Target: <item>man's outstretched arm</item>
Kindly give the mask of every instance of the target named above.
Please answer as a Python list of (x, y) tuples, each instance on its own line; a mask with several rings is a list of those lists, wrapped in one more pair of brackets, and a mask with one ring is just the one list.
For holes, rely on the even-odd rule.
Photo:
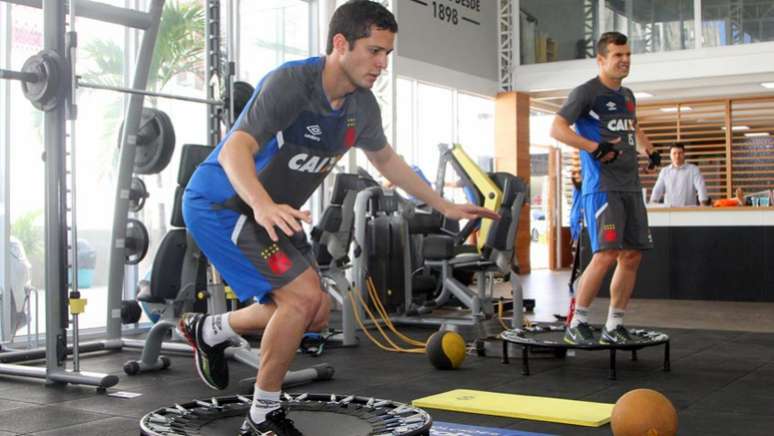
[(450, 219), (472, 219), (480, 217), (494, 219), (499, 219), (499, 215), (491, 210), (473, 204), (456, 204), (448, 201), (439, 195), (429, 186), (396, 154), (391, 146), (387, 145), (376, 151), (366, 151), (367, 157), (377, 170), (390, 181), (415, 197), (421, 200)]

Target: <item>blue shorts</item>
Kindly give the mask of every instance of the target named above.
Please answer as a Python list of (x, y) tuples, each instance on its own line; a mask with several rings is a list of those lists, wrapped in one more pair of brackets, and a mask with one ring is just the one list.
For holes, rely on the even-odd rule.
[(585, 224), (590, 238), (591, 248), (594, 253), (605, 250), (646, 250), (653, 247), (653, 241), (649, 228), (646, 208), (641, 192), (599, 192), (584, 195), (582, 199), (582, 206)]
[(270, 302), (270, 294), (273, 289), (285, 286), (309, 268), (318, 268), (310, 245), (304, 233), (300, 232), (290, 237), (278, 230), (278, 242), (272, 242), (267, 232), (250, 217), (222, 207), (191, 191), (186, 190), (183, 199), (183, 214), (187, 229), (209, 261), (218, 271), (242, 301), (255, 297), (262, 303)]

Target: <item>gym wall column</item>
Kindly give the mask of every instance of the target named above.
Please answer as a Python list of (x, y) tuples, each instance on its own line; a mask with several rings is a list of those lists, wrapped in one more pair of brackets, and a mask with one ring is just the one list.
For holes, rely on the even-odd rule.
[[(529, 120), (530, 98), (528, 94), (517, 92), (504, 92), (498, 94), (496, 98), (495, 119), (495, 171), (507, 172), (520, 177), (529, 183), (530, 179), (530, 165)], [(522, 274), (531, 272), (530, 257), (530, 223), (529, 204), (522, 208), (515, 244), (518, 263)]]

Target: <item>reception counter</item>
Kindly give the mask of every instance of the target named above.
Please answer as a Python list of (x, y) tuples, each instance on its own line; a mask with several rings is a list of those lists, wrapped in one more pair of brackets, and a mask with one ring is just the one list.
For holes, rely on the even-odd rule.
[[(692, 208), (650, 208), (647, 213), (655, 248), (644, 253), (634, 293), (636, 298), (689, 299), (706, 300), (755, 301), (774, 301), (774, 208), (753, 208), (749, 207), (727, 208), (696, 207)], [(588, 239), (584, 234), (583, 266), (587, 264), (590, 258)], [(605, 280), (599, 295), (607, 297), (612, 270)]]

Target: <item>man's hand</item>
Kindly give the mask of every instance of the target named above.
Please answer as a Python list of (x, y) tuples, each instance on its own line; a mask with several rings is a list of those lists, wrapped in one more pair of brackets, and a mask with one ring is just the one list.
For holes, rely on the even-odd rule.
[(659, 152), (655, 150), (654, 150), (648, 155), (649, 162), (647, 169), (651, 171), (661, 166), (661, 156)]
[(483, 218), (487, 218), (495, 220), (500, 219), (500, 215), (488, 209), (468, 203), (464, 204), (457, 204), (448, 202), (447, 205), (442, 212), (446, 217), (453, 220)]
[(605, 164), (610, 163), (616, 160), (620, 154), (620, 150), (614, 148), (615, 144), (619, 143), (621, 139), (617, 138), (616, 140), (612, 141), (605, 141), (599, 142), (597, 147), (594, 151), (590, 152), (591, 156), (595, 159)]
[(277, 204), (273, 202), (253, 208), (255, 221), (265, 229), (272, 241), (276, 242), (278, 239), (275, 226), (284, 232), (287, 236), (291, 236), (295, 233), (302, 231), (300, 220), (311, 224), (311, 215), (309, 211), (300, 211), (286, 204)]

